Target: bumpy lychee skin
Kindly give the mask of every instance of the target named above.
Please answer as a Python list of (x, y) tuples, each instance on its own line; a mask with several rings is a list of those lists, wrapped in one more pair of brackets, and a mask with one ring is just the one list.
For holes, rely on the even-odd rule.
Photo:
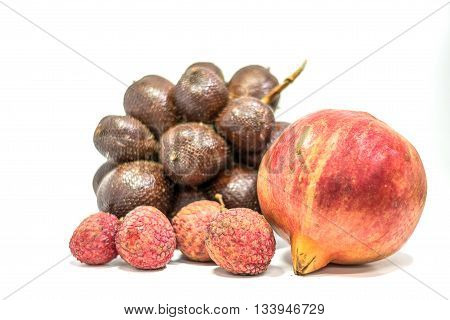
[(221, 206), (216, 201), (200, 200), (189, 204), (181, 209), (172, 220), (173, 226), (175, 231), (178, 249), (191, 260), (198, 261), (212, 261), (206, 249), (205, 242), (208, 231), (208, 227), (211, 222), (221, 211)]
[(72, 255), (81, 262), (91, 265), (98, 265), (105, 264), (114, 259), (117, 255), (115, 243), (115, 238), (119, 222), (116, 216), (103, 212), (99, 212), (89, 216), (81, 222), (81, 223), (75, 230), (70, 241), (69, 245)]
[(207, 251), (214, 262), (231, 273), (245, 275), (256, 275), (264, 272), (268, 267), (275, 252), (275, 240), (272, 229), (269, 224), (262, 215), (252, 210), (245, 208), (228, 209), (220, 213), (211, 223), (208, 229), (208, 235), (205, 242)]
[(148, 206), (139, 206), (126, 215), (119, 228), (116, 237), (116, 247), (119, 254), (127, 263), (139, 269), (158, 269), (164, 267), (170, 260), (176, 247), (176, 240), (174, 230), (166, 216), (160, 211), (154, 207)]

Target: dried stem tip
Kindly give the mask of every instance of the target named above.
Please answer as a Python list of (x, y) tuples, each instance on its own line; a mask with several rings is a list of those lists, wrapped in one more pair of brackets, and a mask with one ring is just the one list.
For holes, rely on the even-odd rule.
[(215, 194), (214, 198), (220, 203), (221, 207), (221, 212), (226, 210), (226, 208), (223, 200), (223, 196), (221, 194), (217, 193), (218, 194)]
[(262, 102), (266, 104), (270, 104), (274, 97), (279, 94), (297, 78), (303, 71), (306, 65), (307, 61), (308, 60), (305, 60), (302, 65), (289, 76), (281, 83), (277, 86), (272, 89), (268, 94), (261, 99)]

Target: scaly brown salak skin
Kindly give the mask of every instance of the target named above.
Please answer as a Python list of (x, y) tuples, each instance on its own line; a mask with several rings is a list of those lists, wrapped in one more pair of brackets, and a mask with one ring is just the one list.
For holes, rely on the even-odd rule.
[(160, 160), (164, 167), (166, 174), (175, 182), (183, 185), (196, 186), (207, 181), (217, 175), (225, 166), (228, 156), (228, 147), (225, 140), (213, 130), (210, 126), (200, 123), (184, 123), (171, 128), (162, 135), (160, 142), (161, 146), (160, 151)]
[(115, 168), (116, 168), (118, 164), (114, 162), (110, 161), (106, 161), (108, 162), (103, 163), (97, 170), (93, 178), (92, 184), (93, 186), (94, 192), (96, 193), (101, 182), (104, 177), (105, 176), (111, 171)]
[(172, 100), (171, 91), (174, 86), (171, 82), (164, 78), (156, 75), (148, 75), (133, 83), (127, 90), (124, 97), (124, 107), (126, 114), (131, 116), (139, 120), (144, 124), (159, 138), (165, 130), (173, 126), (178, 122), (178, 117), (177, 112)]
[(156, 156), (158, 149), (158, 144), (155, 138), (148, 128), (138, 120), (128, 116), (114, 116), (110, 115), (103, 118), (98, 125), (94, 133), (94, 144), (98, 151), (109, 160), (116, 162), (123, 162), (143, 159), (148, 161)]
[[(244, 96), (248, 96), (260, 99), (267, 95), (271, 90), (279, 84), (279, 83), (276, 77), (270, 73), (269, 69), (258, 65), (249, 65), (238, 70), (231, 79), (228, 84), (229, 96), (230, 100)], [(275, 109), (279, 101), (280, 95), (275, 96), (270, 104), (273, 109)]]
[(236, 162), (240, 164), (244, 164), (250, 167), (255, 169), (259, 168), (260, 163), (266, 151), (281, 134), (291, 123), (285, 122), (275, 122), (275, 123), (271, 131), (270, 137), (267, 144), (262, 151), (252, 152), (254, 151), (248, 151), (236, 152), (235, 156)]
[(242, 97), (230, 101), (226, 107), (221, 112), (215, 121), (215, 125), (218, 132), (223, 136), (240, 152), (247, 151), (259, 151), (264, 148), (270, 137), (271, 131), (275, 121), (274, 115), (272, 109), (267, 105), (255, 98), (251, 97)]
[(299, 120), (282, 133), (263, 158), (258, 174), (258, 196), (262, 211), (280, 235), (290, 240), (295, 274), (306, 274), (319, 269), (331, 262), (341, 264), (360, 264), (384, 258), (397, 251), (410, 236), (418, 222), (424, 206), (427, 186), (425, 172), (418, 153), (408, 141), (385, 124), (367, 113), (338, 110), (324, 110), (309, 115)]
[(246, 167), (237, 165), (230, 170), (224, 170), (216, 177), (205, 186), (206, 191), (209, 199), (214, 199), (216, 194), (221, 194), (225, 205), (228, 209), (235, 208), (246, 208), (260, 212), (256, 191), (257, 171)]
[(207, 200), (205, 193), (201, 190), (188, 186), (176, 185), (175, 189), (174, 198), (174, 204), (170, 217), (176, 216), (177, 212), (187, 205), (193, 202), (201, 200)]
[(284, 122), (278, 121), (280, 122), (275, 122), (275, 123), (272, 129), (268, 144), (267, 143), (267, 148), (271, 146), (281, 134), (290, 124), (289, 122)]
[(198, 66), (194, 66), (187, 69), (174, 88), (173, 93), (174, 102), (178, 112), (183, 118), (186, 121), (209, 123), (213, 122), (218, 113), (226, 106), (228, 99), (228, 91), (223, 79), (219, 76), (210, 68)]
[(111, 213), (119, 217), (125, 216), (131, 210), (139, 206), (151, 206), (155, 207), (164, 213), (169, 215), (173, 199), (173, 184), (165, 177), (162, 165), (152, 161), (136, 161), (125, 163), (120, 165), (103, 178), (97, 191), (97, 201), (99, 209), (102, 211)]
[(219, 67), (214, 64), (210, 62), (197, 62), (188, 67), (188, 69), (192, 68), (193, 67), (202, 67), (207, 68), (214, 72), (215, 73), (223, 80), (224, 80), (224, 76), (222, 71)]

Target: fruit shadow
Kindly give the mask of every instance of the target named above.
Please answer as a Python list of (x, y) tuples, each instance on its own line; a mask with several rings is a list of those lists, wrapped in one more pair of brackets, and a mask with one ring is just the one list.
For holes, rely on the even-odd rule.
[(285, 240), (279, 237), (276, 237), (276, 250), (282, 249), (288, 247), (289, 247), (289, 243)]
[(218, 276), (228, 278), (241, 278), (239, 279), (245, 278), (250, 279), (262, 277), (278, 277), (284, 274), (284, 271), (282, 267), (277, 266), (273, 265), (269, 265), (268, 269), (263, 273), (258, 275), (253, 276), (245, 275), (239, 275), (233, 274), (223, 269), (224, 268), (217, 267), (213, 269), (213, 273)]
[(178, 258), (174, 259), (169, 262), (170, 265), (185, 264), (193, 265), (198, 266), (215, 266), (215, 263), (211, 261), (204, 262), (194, 261), (190, 260), (187, 258), (182, 254), (180, 254)]
[(120, 258), (117, 258), (107, 264), (95, 266), (97, 265), (89, 265), (80, 263), (79, 261), (73, 260), (69, 263), (72, 265), (81, 268), (88, 268), (93, 269), (91, 268), (99, 269), (118, 268), (118, 269), (130, 272), (149, 272), (153, 273), (155, 272), (159, 272), (165, 269), (164, 267), (159, 269), (151, 270), (144, 270), (135, 268), (126, 263), (125, 261)]
[(107, 269), (117, 267), (119, 266), (121, 262), (124, 263), (120, 258), (117, 258), (112, 261), (106, 264), (100, 265), (90, 265), (82, 263), (75, 259), (70, 260), (70, 264), (76, 267), (81, 268), (86, 268), (93, 269), (91, 268), (98, 269)]
[[(412, 264), (413, 258), (408, 254), (402, 252), (398, 252), (387, 259), (383, 259), (375, 262), (358, 265), (340, 265), (332, 263), (325, 267), (317, 271), (307, 275), (307, 277), (321, 276), (333, 276), (364, 277), (375, 277), (384, 275), (408, 266)], [(290, 251), (283, 252), (283, 261), (291, 266), (292, 263)]]

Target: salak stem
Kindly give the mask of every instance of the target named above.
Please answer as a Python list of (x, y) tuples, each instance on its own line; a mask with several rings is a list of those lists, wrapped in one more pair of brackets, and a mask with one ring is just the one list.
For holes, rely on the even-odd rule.
[(302, 65), (289, 76), (281, 83), (277, 86), (273, 88), (270, 92), (261, 99), (262, 102), (266, 104), (270, 104), (275, 97), (275, 96), (279, 94), (287, 87), (293, 82), (294, 82), (297, 77), (302, 73), (306, 65), (307, 61), (308, 60), (305, 60)]

